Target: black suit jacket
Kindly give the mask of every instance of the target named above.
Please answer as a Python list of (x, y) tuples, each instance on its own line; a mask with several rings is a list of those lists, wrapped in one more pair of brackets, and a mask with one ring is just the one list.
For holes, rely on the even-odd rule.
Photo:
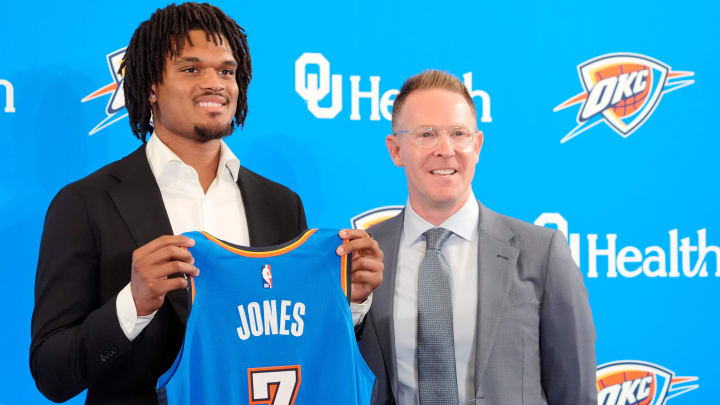
[[(36, 279), (30, 358), (31, 372), (40, 391), (52, 401), (64, 401), (88, 389), (86, 403), (119, 404), (157, 404), (155, 388), (157, 379), (172, 363), (181, 345), (188, 313), (187, 294), (181, 290), (171, 292), (151, 322), (133, 342), (128, 341), (120, 327), (116, 310), (116, 295), (130, 280), (132, 251), (161, 235), (173, 234), (157, 183), (151, 171), (143, 146), (131, 154), (62, 189), (53, 200), (47, 212), (40, 248)], [(251, 246), (266, 246), (278, 244), (291, 239), (307, 228), (301, 199), (291, 190), (240, 167), (238, 181), (245, 208)]]

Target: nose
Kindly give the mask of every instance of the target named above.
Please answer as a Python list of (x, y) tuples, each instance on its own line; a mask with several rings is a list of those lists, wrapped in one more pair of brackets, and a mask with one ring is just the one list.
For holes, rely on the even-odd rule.
[(205, 69), (202, 74), (200, 80), (200, 84), (201, 88), (209, 90), (218, 91), (224, 89), (224, 84), (214, 69)]
[(443, 131), (438, 134), (439, 136), (438, 143), (434, 150), (435, 155), (443, 157), (450, 157), (454, 155), (454, 146), (447, 131)]

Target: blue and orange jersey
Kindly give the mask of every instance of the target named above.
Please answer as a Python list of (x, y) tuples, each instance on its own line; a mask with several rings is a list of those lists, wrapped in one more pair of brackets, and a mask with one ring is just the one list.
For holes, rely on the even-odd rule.
[(158, 396), (162, 404), (315, 404), (320, 403), (369, 404), (374, 378), (358, 351), (348, 302), (350, 283), (350, 257), (336, 255), (335, 250), (342, 242), (337, 230), (311, 229), (284, 245), (265, 248), (252, 248), (233, 245), (201, 232), (185, 233), (195, 241), (195, 245), (189, 248), (201, 273), (191, 281), (192, 305), (183, 346), (174, 364), (158, 381)]

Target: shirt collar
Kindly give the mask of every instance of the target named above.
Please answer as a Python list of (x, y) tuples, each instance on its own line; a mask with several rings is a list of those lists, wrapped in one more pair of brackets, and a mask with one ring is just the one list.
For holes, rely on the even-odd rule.
[[(152, 172), (157, 179), (170, 165), (185, 164), (177, 155), (154, 134), (153, 134), (147, 142), (146, 147), (146, 153)], [(223, 140), (221, 142), (220, 157), (216, 176), (222, 179), (222, 169), (227, 170), (230, 174), (235, 182), (237, 181), (240, 164), (239, 160), (233, 153)]]
[(221, 148), (218, 169), (217, 177), (221, 179), (221, 169), (225, 167), (225, 170), (229, 171), (232, 177), (234, 182), (237, 182), (240, 165), (239, 159), (238, 159), (223, 140), (221, 140)]
[[(467, 200), (460, 209), (438, 226), (448, 229), (456, 235), (470, 242), (475, 241), (477, 237), (477, 228), (479, 216), (479, 205), (473, 194), (472, 189)], [(411, 245), (419, 241), (424, 233), (435, 226), (418, 215), (413, 209), (408, 199), (405, 207), (404, 222), (403, 229), (406, 247)]]

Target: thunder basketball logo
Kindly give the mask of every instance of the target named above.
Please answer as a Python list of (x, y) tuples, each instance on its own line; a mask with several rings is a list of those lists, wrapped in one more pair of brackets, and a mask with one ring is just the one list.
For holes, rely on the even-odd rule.
[(391, 206), (386, 206), (373, 209), (364, 212), (355, 216), (350, 220), (352, 228), (365, 230), (374, 225), (397, 215), (404, 207), (400, 205), (395, 205)]
[(694, 80), (677, 80), (683, 78), (693, 76), (695, 72), (681, 71), (671, 71), (670, 66), (644, 55), (628, 53), (613, 53), (597, 57), (578, 65), (578, 71), (584, 91), (555, 107), (553, 111), (559, 111), (576, 104), (582, 103), (577, 116), (577, 126), (562, 139), (562, 144), (603, 121), (621, 136), (628, 137), (646, 121), (654, 111), (664, 94), (692, 84)]
[(127, 116), (125, 105), (123, 87), (123, 77), (122, 72), (119, 72), (119, 68), (125, 54), (126, 48), (122, 48), (107, 55), (108, 66), (110, 70), (113, 82), (93, 92), (81, 100), (82, 103), (89, 101), (107, 94), (112, 94), (106, 108), (106, 117), (89, 132), (90, 136)]
[(652, 363), (632, 360), (626, 360), (603, 364), (597, 368), (598, 405), (663, 405), (670, 399), (698, 388), (699, 384), (687, 384), (697, 381), (698, 377), (683, 377), (675, 376), (674, 372)]

